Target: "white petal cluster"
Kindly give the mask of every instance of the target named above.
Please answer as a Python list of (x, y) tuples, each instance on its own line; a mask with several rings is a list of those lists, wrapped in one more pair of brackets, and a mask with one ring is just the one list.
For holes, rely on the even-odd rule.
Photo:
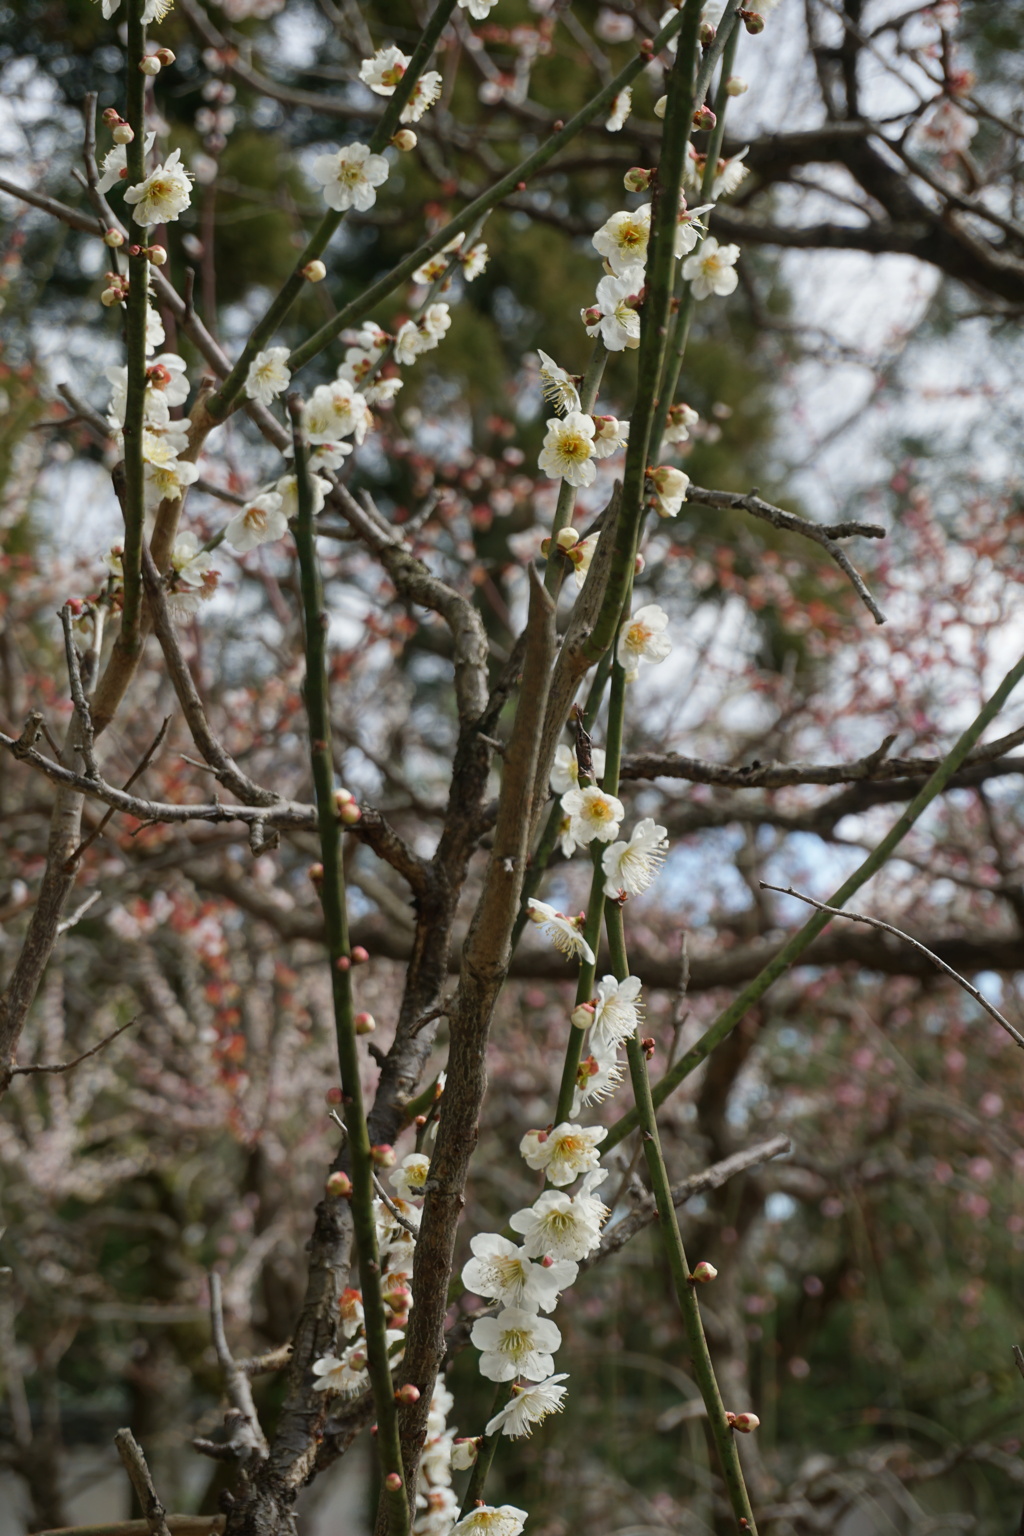
[(403, 77), (411, 60), (396, 45), (389, 45), (377, 50), (373, 57), (362, 61), (359, 71), (359, 79), (376, 94), (390, 98)]
[(558, 1188), (562, 1188), (572, 1183), (582, 1173), (590, 1172), (598, 1166), (599, 1158), (597, 1147), (607, 1134), (606, 1127), (585, 1128), (581, 1125), (565, 1122), (549, 1131), (529, 1131), (521, 1140), (520, 1151), (529, 1168), (544, 1172), (549, 1183)]
[(602, 867), (605, 878), (604, 891), (613, 900), (623, 892), (628, 896), (639, 895), (648, 889), (658, 874), (669, 845), (665, 828), (655, 823), (652, 818), (644, 818), (637, 825), (628, 841), (614, 842), (602, 855)]
[(353, 208), (359, 211), (368, 211), (376, 202), (376, 189), (386, 181), (389, 173), (388, 163), (384, 156), (372, 153), (366, 144), (353, 143), (333, 153), (319, 156), (313, 163), (312, 172), (315, 179), (322, 184), (324, 198), (328, 207), (340, 212)]
[(180, 622), (195, 616), (202, 602), (212, 597), (217, 585), (219, 573), (212, 568), (210, 555), (200, 547), (197, 536), (189, 530), (177, 536), (171, 555), (171, 578), (166, 595), (167, 605), (173, 619)]
[(581, 1192), (573, 1196), (561, 1190), (545, 1191), (532, 1206), (514, 1213), (510, 1218), (511, 1227), (523, 1236), (523, 1248), (532, 1257), (579, 1261), (599, 1247), (602, 1226), (610, 1213), (607, 1207), (592, 1193), (606, 1177), (606, 1170), (598, 1169), (586, 1176)]
[[(645, 267), (650, 234), (651, 206), (648, 202), (631, 211), (619, 211), (612, 215), (592, 238), (592, 243), (608, 264), (614, 275), (623, 276)], [(642, 286), (642, 277), (637, 286)]]
[(578, 379), (556, 364), (550, 355), (538, 348), (542, 393), (546, 402), (563, 415), (582, 412), (581, 402), (577, 387)]
[(605, 125), (607, 132), (618, 132), (623, 128), (632, 108), (632, 88), (627, 86), (617, 94), (612, 103), (611, 111)]
[[(451, 1529), (449, 1536), (520, 1536), (527, 1518), (526, 1512), (510, 1505), (496, 1507), (481, 1505), (462, 1519)], [(491, 0), (470, 0), (470, 5), (488, 5)], [(477, 15), (472, 9), (471, 14)]]
[(471, 1341), (481, 1353), (479, 1368), (485, 1378), (496, 1382), (513, 1380), (521, 1376), (532, 1381), (538, 1381), (550, 1376), (554, 1368), (552, 1353), (561, 1344), (561, 1332), (551, 1320), (522, 1307), (507, 1307), (496, 1317), (478, 1318), (471, 1331)]
[(640, 316), (637, 304), (639, 291), (643, 284), (643, 272), (631, 267), (621, 276), (606, 276), (598, 283), (594, 311), (598, 312), (596, 320), (587, 319), (591, 312), (585, 309), (582, 313), (588, 336), (599, 335), (608, 351), (621, 351), (638, 347), (640, 338)]
[(591, 485), (596, 477), (594, 458), (595, 425), (592, 416), (578, 411), (572, 411), (563, 418), (551, 418), (547, 423), (547, 429), (538, 462), (540, 469), (551, 479), (563, 479), (572, 486), (583, 487)]
[(125, 200), (133, 209), (132, 217), (136, 223), (145, 226), (174, 222), (190, 205), (192, 173), (180, 164), (180, 150), (175, 149), (163, 164), (157, 167), (140, 183), (127, 189), (124, 194)]
[(669, 410), (663, 435), (663, 443), (674, 445), (689, 440), (690, 428), (699, 421), (699, 413), (685, 403), (676, 403)]
[(243, 507), (226, 525), (224, 533), (225, 541), (239, 554), (246, 553), (265, 543), (276, 541), (284, 536), (287, 530), (287, 519), (282, 509), (282, 497), (277, 491), (267, 491), (257, 496)]
[[(298, 515), (298, 496), (296, 476), (292, 474), (281, 477), (275, 482), (273, 489), (281, 498), (280, 510), (287, 523)], [(308, 476), (312, 499), (312, 509), (315, 516), (322, 509), (331, 486), (329, 481), (315, 473)]]
[(422, 1195), (429, 1172), (430, 1158), (423, 1153), (414, 1153), (405, 1157), (399, 1167), (389, 1175), (389, 1182), (400, 1197), (406, 1200)]
[(640, 666), (644, 662), (656, 664), (663, 660), (671, 653), (672, 645), (665, 632), (668, 622), (668, 615), (657, 604), (643, 605), (621, 626), (618, 637), (616, 655), (619, 663), (625, 671), (627, 681), (634, 681), (638, 675)]
[(499, 1431), (510, 1438), (520, 1438), (529, 1435), (534, 1427), (551, 1414), (563, 1411), (566, 1388), (560, 1384), (568, 1379), (567, 1373), (561, 1373), (529, 1385), (515, 1384), (511, 1399), (486, 1425), (485, 1432), (489, 1437)]
[[(158, 430), (170, 425), (170, 408), (185, 403), (189, 390), (184, 360), (172, 353), (164, 353), (147, 363), (143, 410), (144, 424)], [(128, 370), (126, 366), (115, 366), (105, 369), (105, 375), (112, 386), (112, 394), (108, 410), (108, 421), (112, 431), (118, 438), (123, 427), (126, 407)]]
[(310, 445), (330, 444), (339, 446), (351, 436), (358, 445), (362, 443), (373, 424), (372, 414), (365, 398), (347, 379), (337, 378), (330, 383), (317, 386), (309, 398), (305, 412), (305, 424)]
[(713, 295), (726, 296), (734, 291), (738, 282), (735, 266), (740, 254), (740, 248), (733, 244), (723, 246), (713, 237), (708, 237), (699, 249), (684, 262), (682, 270), (684, 278), (691, 283), (694, 298), (700, 300)]
[(582, 958), (591, 964), (594, 960), (593, 952), (583, 936), (581, 919), (571, 919), (547, 904), (535, 898), (530, 898), (527, 903), (530, 919), (540, 926), (558, 950), (568, 958)]
[(280, 346), (258, 352), (249, 365), (244, 387), (246, 397), (264, 406), (269, 406), (275, 398), (287, 388), (291, 379), (291, 373), (287, 366), (289, 351), (287, 347)]
[(436, 348), (449, 328), (451, 321), (449, 304), (442, 302), (429, 304), (418, 321), (407, 320), (399, 329), (395, 339), (395, 358), (400, 364), (407, 365), (416, 361), (419, 356)]
[(606, 975), (598, 985), (595, 1009), (589, 1035), (589, 1046), (599, 1061), (614, 1055), (618, 1048), (636, 1033), (642, 1012), (640, 979), (632, 975), (620, 982), (610, 975)]
[(551, 1313), (557, 1303), (560, 1293), (574, 1283), (578, 1274), (578, 1265), (565, 1260), (547, 1265), (533, 1262), (523, 1249), (499, 1234), (484, 1233), (474, 1236), (470, 1245), (473, 1256), (463, 1268), (461, 1278), (468, 1291), (506, 1306)]
[[(101, 165), (98, 183), (98, 190), (105, 194), (115, 188), (119, 182), (127, 179), (127, 145), (115, 144), (106, 154)], [(155, 142), (155, 132), (150, 132), (145, 135), (144, 146), (144, 157), (149, 155)]]
[(606, 793), (596, 786), (592, 785), (584, 789), (574, 788), (562, 794), (562, 808), (570, 817), (572, 837), (577, 844), (585, 846), (594, 841), (610, 842), (617, 838), (624, 808), (619, 798)]
[(459, 7), (468, 11), (469, 15), (475, 20), (485, 20), (498, 0), (458, 0)]

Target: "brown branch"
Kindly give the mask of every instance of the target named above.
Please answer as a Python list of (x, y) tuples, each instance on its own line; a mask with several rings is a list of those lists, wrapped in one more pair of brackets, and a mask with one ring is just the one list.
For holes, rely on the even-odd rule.
[(133, 1018), (105, 1037), (93, 1047), (72, 1060), (65, 1063), (17, 1066), (11, 1068), (11, 1076), (39, 1074), (62, 1074), (72, 1070), (104, 1049), (128, 1029), (138, 1022), (138, 1018)]
[(362, 813), (361, 819), (350, 831), (406, 880), (413, 891), (418, 895), (424, 893), (430, 877), (430, 864), (414, 852), (396, 830), (379, 811), (368, 807), (361, 807)]
[(221, 1278), (218, 1272), (214, 1271), (209, 1274), (210, 1316), (213, 1342), (224, 1381), (225, 1390), (234, 1412), (225, 1416), (225, 1422), (230, 1425), (230, 1437), (226, 1445), (234, 1459), (247, 1464), (255, 1457), (263, 1461), (270, 1452), (256, 1411), (249, 1374), (245, 1368), (235, 1361), (228, 1344), (224, 1325)]
[[(127, 793), (149, 766), (164, 740), (170, 725), (171, 716), (164, 718), (155, 738), (139, 763), (122, 787), (123, 791)], [(102, 833), (115, 813), (115, 808), (108, 808), (97, 825), (79, 845), (73, 856), (77, 861), (82, 855)]]
[(129, 1428), (122, 1428), (115, 1433), (114, 1442), (123, 1465), (143, 1510), (145, 1526), (150, 1536), (171, 1536), (166, 1520), (166, 1513), (158, 1497), (142, 1449)]
[(855, 522), (846, 522), (833, 525), (820, 525), (762, 500), (755, 490), (745, 494), (713, 490), (691, 484), (687, 489), (686, 502), (721, 509), (742, 510), (778, 529), (794, 532), (820, 545), (848, 578), (862, 601), (878, 624), (885, 623), (885, 617), (870, 593), (863, 579), (853, 566), (845, 552), (836, 541), (841, 538), (856, 536), (884, 539), (886, 531), (877, 525)]
[(761, 881), (760, 888), (788, 895), (820, 911), (866, 925), (889, 934), (912, 946), (929, 959), (973, 998), (1010, 1036), (1018, 1046), (1024, 1049), (1024, 1036), (984, 996), (974, 985), (922, 943), (894, 926), (872, 916), (827, 905), (790, 887), (780, 887)]

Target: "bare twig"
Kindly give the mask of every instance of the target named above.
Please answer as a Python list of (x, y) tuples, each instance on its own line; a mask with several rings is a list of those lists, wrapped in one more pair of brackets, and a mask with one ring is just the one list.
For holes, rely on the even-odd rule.
[(79, 723), (80, 739), (76, 744), (85, 764), (86, 775), (91, 779), (99, 779), (99, 772), (94, 750), (94, 733), (89, 705), (83, 686), (78, 654), (74, 643), (73, 618), (70, 608), (66, 603), (59, 612), (64, 634), (66, 660), (73, 703)]
[(887, 933), (901, 940), (922, 953), (972, 997), (1010, 1036), (1018, 1046), (1024, 1049), (1024, 1036), (984, 996), (976, 987), (919, 941), (901, 930), (881, 920), (865, 914), (845, 910), (825, 904), (790, 887), (780, 887), (761, 881), (761, 888), (774, 891), (791, 896), (825, 913), (858, 922)]
[(103, 892), (96, 890), (88, 896), (85, 900), (70, 916), (59, 923), (57, 929), (58, 937), (74, 927), (100, 898)]
[(129, 1428), (122, 1428), (115, 1433), (114, 1440), (118, 1453), (144, 1513), (145, 1527), (150, 1536), (171, 1536), (166, 1519), (166, 1513), (158, 1497), (141, 1447)]
[(378, 1196), (382, 1201), (390, 1213), (399, 1224), (415, 1238), (418, 1234), (418, 1228), (402, 1214), (393, 1200), (384, 1187), (378, 1176), (374, 1173), (373, 1178), (374, 1187)]
[(214, 1270), (209, 1276), (211, 1328), (214, 1346), (223, 1377), (225, 1390), (235, 1412), (224, 1416), (231, 1431), (227, 1446), (233, 1459), (249, 1461), (253, 1455), (262, 1460), (270, 1453), (255, 1407), (249, 1373), (234, 1360), (227, 1341), (224, 1324), (221, 1278)]
[[(123, 791), (127, 793), (146, 769), (161, 746), (169, 728), (171, 716), (164, 718), (156, 736), (139, 763), (123, 786)], [(113, 806), (105, 813), (96, 827), (79, 845), (73, 856), (76, 861), (92, 843), (100, 836), (115, 813)]]

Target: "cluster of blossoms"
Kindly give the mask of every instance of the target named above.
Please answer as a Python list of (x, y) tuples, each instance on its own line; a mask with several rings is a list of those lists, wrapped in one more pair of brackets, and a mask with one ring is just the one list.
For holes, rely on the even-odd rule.
[[(608, 415), (593, 415), (583, 411), (576, 378), (558, 365), (544, 351), (539, 351), (541, 380), (544, 397), (560, 414), (548, 420), (538, 466), (550, 479), (562, 479), (572, 486), (587, 487), (596, 479), (596, 461), (610, 457), (624, 449), (628, 441), (629, 423)], [(589, 555), (581, 571), (584, 575), (589, 562)], [(573, 562), (580, 572), (580, 557)]]

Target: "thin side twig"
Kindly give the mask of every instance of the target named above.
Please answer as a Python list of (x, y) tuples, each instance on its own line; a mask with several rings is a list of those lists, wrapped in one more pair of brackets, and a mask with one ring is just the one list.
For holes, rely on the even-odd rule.
[(209, 1276), (211, 1332), (227, 1395), (235, 1412), (225, 1419), (232, 1426), (228, 1447), (233, 1458), (246, 1462), (255, 1452), (260, 1458), (267, 1458), (269, 1448), (256, 1411), (249, 1374), (235, 1361), (228, 1344), (224, 1324), (221, 1276), (214, 1270)]
[[(122, 788), (126, 794), (147, 768), (166, 737), (172, 719), (168, 715), (163, 721), (152, 743)], [(79, 845), (72, 857), (77, 860), (102, 833), (115, 813), (115, 808), (110, 807), (104, 814), (97, 826)]]
[(805, 903), (824, 913), (858, 922), (894, 936), (923, 954), (962, 988), (1006, 1031), (1018, 1046), (1024, 1049), (1024, 1036), (984, 996), (974, 985), (918, 940), (892, 925), (866, 914), (846, 910), (825, 904), (790, 887), (780, 887), (761, 881), (761, 888), (788, 895)]
[(144, 1512), (144, 1525), (150, 1536), (171, 1536), (166, 1517), (166, 1512), (159, 1499), (142, 1449), (129, 1428), (122, 1428), (116, 1432), (113, 1441)]
[(97, 1043), (96, 1045), (72, 1060), (64, 1063), (18, 1066), (11, 1068), (11, 1076), (38, 1074), (62, 1074), (72, 1070), (104, 1049), (126, 1031), (138, 1022), (138, 1018), (133, 1018)]

